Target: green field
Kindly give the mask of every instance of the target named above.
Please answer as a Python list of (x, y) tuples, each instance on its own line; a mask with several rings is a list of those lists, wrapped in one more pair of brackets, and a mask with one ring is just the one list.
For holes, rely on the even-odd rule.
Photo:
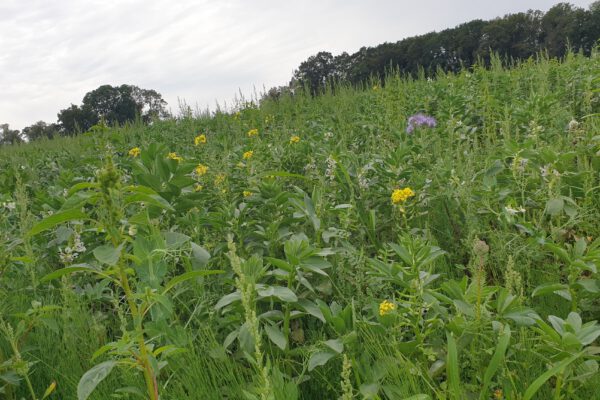
[[(10, 399), (71, 399), (449, 399), (599, 399), (600, 324), (600, 199), (600, 57), (568, 54), (562, 62), (541, 57), (506, 67), (496, 58), (489, 67), (413, 80), (390, 71), (387, 80), (356, 88), (340, 85), (315, 98), (301, 93), (275, 100), (241, 102), (237, 111), (196, 117), (185, 113), (178, 119), (113, 128), (97, 127), (83, 135), (0, 148), (0, 399)], [(406, 132), (409, 116), (421, 112), (437, 119), (437, 125)]]

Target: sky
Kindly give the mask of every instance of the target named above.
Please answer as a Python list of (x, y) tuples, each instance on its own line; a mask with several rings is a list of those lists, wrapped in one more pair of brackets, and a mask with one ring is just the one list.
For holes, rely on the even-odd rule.
[[(85, 94), (103, 84), (129, 84), (158, 91), (168, 103), (168, 107), (177, 115), (181, 101), (197, 109), (231, 106), (242, 93), (246, 100), (268, 88), (287, 84), (301, 62), (320, 51), (329, 51), (335, 55), (345, 51), (351, 53), (363, 46), (369, 46), (452, 27), (473, 19), (488, 19), (530, 9), (547, 10), (559, 0), (471, 0), (436, 1), (430, 0), (306, 0), (300, 1), (258, 0), (0, 0), (0, 123), (9, 123), (12, 128), (20, 129), (37, 121), (56, 122), (58, 111), (81, 102)], [(592, 1), (569, 1), (574, 5), (586, 8)]]

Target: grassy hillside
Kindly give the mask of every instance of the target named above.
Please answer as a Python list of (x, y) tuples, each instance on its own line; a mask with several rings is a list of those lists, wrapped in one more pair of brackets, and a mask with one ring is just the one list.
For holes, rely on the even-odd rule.
[[(50, 399), (160, 398), (165, 399), (467, 399), (598, 398), (600, 314), (600, 152), (599, 88), (600, 58), (569, 55), (564, 62), (542, 59), (504, 69), (496, 59), (491, 68), (440, 76), (433, 80), (407, 80), (395, 74), (362, 90), (343, 87), (316, 99), (301, 95), (255, 106), (249, 102), (236, 113), (137, 125), (0, 149), (0, 397), (4, 399), (43, 398), (47, 389)], [(419, 126), (407, 134), (408, 118), (419, 111), (437, 119), (436, 127)]]

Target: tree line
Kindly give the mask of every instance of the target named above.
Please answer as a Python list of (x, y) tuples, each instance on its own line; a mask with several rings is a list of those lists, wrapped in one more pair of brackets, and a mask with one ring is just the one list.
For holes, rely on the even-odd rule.
[(167, 103), (163, 100), (162, 95), (154, 90), (142, 89), (136, 86), (124, 84), (119, 86), (103, 85), (85, 94), (81, 105), (74, 105), (58, 111), (56, 123), (47, 123), (43, 121), (39, 121), (30, 126), (24, 128), (20, 131), (10, 128), (8, 124), (0, 124), (0, 144), (12, 144), (22, 142), (26, 140), (32, 141), (44, 138), (52, 139), (57, 136), (72, 136), (81, 132), (85, 132), (98, 125), (120, 125), (140, 118), (144, 123), (148, 123), (154, 118), (163, 118), (169, 116), (166, 107)]
[(407, 38), (394, 43), (384, 43), (374, 47), (363, 47), (353, 54), (343, 53), (335, 56), (325, 51), (320, 52), (301, 63), (287, 86), (273, 88), (266, 93), (266, 98), (278, 98), (281, 94), (307, 87), (313, 95), (321, 92), (333, 82), (362, 83), (373, 77), (383, 80), (386, 73), (393, 68), (407, 75), (416, 76), (421, 69), (427, 74), (434, 74), (440, 69), (446, 72), (456, 72), (475, 64), (488, 65), (493, 54), (497, 54), (505, 60), (526, 59), (544, 51), (551, 57), (563, 57), (569, 48), (582, 52), (589, 55), (600, 37), (600, 0), (590, 4), (588, 10), (565, 3), (559, 3), (545, 12), (533, 10), (513, 14), (487, 21), (476, 19), (446, 30)]

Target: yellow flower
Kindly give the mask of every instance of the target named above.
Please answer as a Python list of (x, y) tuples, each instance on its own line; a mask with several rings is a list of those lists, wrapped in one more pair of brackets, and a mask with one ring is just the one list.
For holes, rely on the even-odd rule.
[(194, 191), (197, 192), (201, 191), (203, 189), (203, 185), (202, 185), (198, 183), (196, 183), (194, 187)]
[(497, 400), (503, 399), (503, 393), (502, 389), (496, 389), (494, 392), (494, 399), (499, 399)]
[(408, 188), (394, 190), (391, 196), (392, 205), (393, 204), (399, 204), (404, 202), (409, 198), (414, 196), (415, 194), (413, 190), (411, 188), (407, 187)]
[(377, 85), (374, 85), (372, 88), (372, 90), (377, 91), (381, 88)]
[(128, 155), (135, 158), (141, 154), (141, 151), (139, 147), (135, 147), (131, 149), (130, 149), (128, 154), (130, 154)]
[(205, 144), (207, 142), (207, 138), (206, 138), (205, 134), (200, 134), (194, 138), (194, 144), (197, 146), (201, 144)]
[(244, 191), (243, 192), (243, 197), (249, 197), (253, 194), (251, 193), (253, 192), (246, 190)]
[(255, 128), (250, 130), (247, 133), (248, 137), (252, 138), (253, 137), (258, 136), (259, 132), (258, 129)]
[(382, 316), (387, 314), (396, 309), (396, 305), (386, 300), (385, 300), (379, 304), (379, 315)]
[(170, 152), (168, 155), (168, 158), (176, 161), (179, 162), (183, 161), (183, 159), (182, 157), (177, 155), (178, 154), (174, 152)]
[(198, 164), (194, 171), (197, 176), (202, 176), (206, 174), (209, 168), (206, 166), (202, 164)]
[(214, 180), (215, 185), (219, 185), (223, 183), (224, 182), (226, 178), (225, 174), (221, 173), (217, 175)]
[(300, 141), (300, 137), (298, 135), (294, 135), (290, 137), (290, 143), (298, 143)]
[(249, 151), (247, 151), (243, 153), (243, 159), (246, 160), (247, 160), (253, 157), (253, 151), (251, 150)]

